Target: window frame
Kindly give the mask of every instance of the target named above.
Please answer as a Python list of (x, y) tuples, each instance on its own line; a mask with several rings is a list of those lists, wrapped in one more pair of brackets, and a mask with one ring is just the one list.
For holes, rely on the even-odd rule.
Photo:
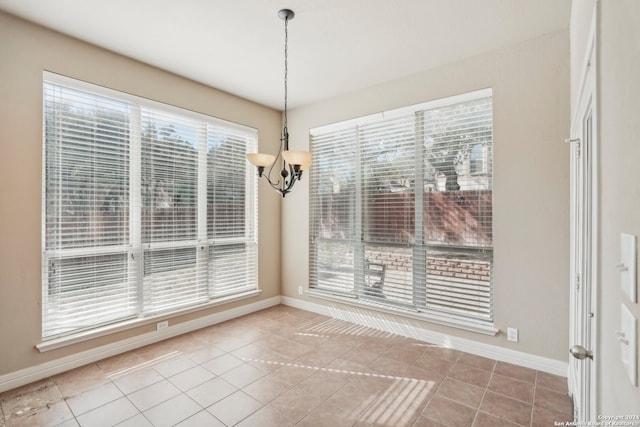
[[(318, 215), (325, 215), (317, 209), (325, 210), (324, 206), (315, 205), (324, 196), (316, 196), (321, 192), (313, 184), (324, 177), (318, 160), (312, 173), (310, 186), (312, 193), (310, 203), (310, 239), (309, 243), (310, 263), (310, 282), (308, 294), (315, 297), (343, 302), (376, 310), (428, 321), (495, 336), (497, 330), (493, 323), (493, 243), (488, 247), (460, 247), (446, 244), (440, 245), (427, 242), (424, 233), (424, 191), (412, 191), (415, 229), (414, 241), (410, 244), (396, 244), (392, 252), (409, 250), (411, 262), (413, 297), (407, 296), (412, 302), (404, 305), (400, 302), (364, 297), (357, 288), (368, 279), (367, 265), (370, 261), (367, 251), (368, 246), (381, 244), (368, 241), (366, 237), (371, 231), (366, 229), (364, 208), (366, 197), (363, 192), (363, 186), (360, 133), (362, 128), (369, 126), (382, 126), (385, 120), (389, 121), (396, 117), (409, 117), (413, 114), (417, 124), (421, 119), (421, 112), (490, 97), (492, 112), (493, 91), (489, 88), (462, 94), (318, 127), (310, 130), (310, 145), (313, 153), (317, 137), (323, 145), (322, 138), (334, 138), (331, 142), (337, 147), (331, 150), (343, 148), (335, 135), (355, 132), (356, 136), (352, 137), (352, 144), (357, 145), (354, 162), (355, 174), (355, 187), (350, 198), (355, 205), (348, 208), (356, 214), (350, 221), (353, 229), (343, 233), (352, 234), (352, 238), (345, 240), (323, 237), (318, 234)], [(427, 274), (427, 258), (431, 250), (445, 249), (451, 252), (463, 252), (476, 253), (481, 258), (486, 255), (490, 261), (489, 317), (485, 319), (431, 309), (426, 306), (426, 291), (419, 288), (426, 286)], [(335, 290), (319, 286), (318, 275), (323, 273), (318, 265), (332, 265), (332, 260), (321, 261), (319, 257), (327, 254), (317, 247), (323, 244), (349, 246), (353, 252), (352, 279), (347, 275), (335, 284)], [(425, 178), (424, 145), (420, 142), (424, 140), (424, 123), (416, 126), (416, 132), (413, 137), (415, 149), (415, 182), (426, 184)], [(491, 171), (492, 148), (483, 147), (483, 174), (487, 175), (489, 188), (493, 194)], [(469, 176), (478, 175), (470, 173), (470, 146), (459, 166), (461, 171)], [(491, 128), (493, 128), (493, 118), (491, 112)], [(391, 249), (394, 243), (385, 244)], [(319, 155), (314, 152), (314, 158), (319, 159)], [(420, 305), (420, 299), (425, 305)]]
[[(152, 322), (157, 318), (188, 313), (259, 294), (257, 252), (257, 178), (244, 159), (246, 152), (256, 151), (258, 134), (256, 129), (199, 113), (45, 71), (43, 75), (43, 89), (50, 85), (82, 92), (88, 97), (109, 98), (128, 105), (130, 132), (127, 145), (129, 166), (127, 207), (129, 215), (125, 242), (119, 245), (76, 248), (66, 248), (59, 245), (53, 248), (47, 246), (47, 206), (48, 198), (47, 187), (48, 147), (47, 140), (46, 113), (43, 109), (42, 213), (42, 232), (41, 236), (42, 260), (42, 343), (36, 346), (43, 351)], [(141, 114), (143, 110), (160, 112), (193, 122), (199, 126), (197, 138), (195, 167), (193, 172), (196, 176), (195, 191), (197, 203), (195, 237), (188, 241), (144, 242), (143, 233), (141, 192), (142, 162), (142, 137)], [(128, 260), (127, 276), (133, 275), (136, 288), (136, 312), (120, 318), (66, 331), (45, 334), (47, 317), (45, 311), (49, 305), (49, 269), (52, 259), (76, 259), (80, 256), (99, 256), (125, 253)], [(171, 250), (192, 246), (197, 252), (202, 251), (207, 257), (195, 255), (206, 263), (206, 298), (173, 308), (154, 310), (143, 309), (145, 250)], [(244, 196), (238, 204), (244, 206), (240, 221), (244, 223), (239, 230), (234, 227), (235, 236), (209, 236), (208, 200), (209, 172), (207, 163), (210, 149), (209, 138), (214, 129), (229, 139), (244, 138), (245, 148), (231, 155), (245, 167), (238, 175), (243, 179), (237, 179), (244, 192)], [(246, 245), (242, 256), (247, 260), (245, 272), (247, 283), (238, 289), (215, 294), (212, 282), (215, 278), (209, 253), (236, 245)], [(43, 93), (43, 108), (47, 97)]]

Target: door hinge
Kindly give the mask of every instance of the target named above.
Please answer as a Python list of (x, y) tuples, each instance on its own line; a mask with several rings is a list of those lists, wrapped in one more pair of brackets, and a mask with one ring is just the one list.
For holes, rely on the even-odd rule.
[(578, 274), (577, 272), (575, 280), (576, 282), (576, 290), (579, 291), (580, 291), (581, 280), (579, 272)]

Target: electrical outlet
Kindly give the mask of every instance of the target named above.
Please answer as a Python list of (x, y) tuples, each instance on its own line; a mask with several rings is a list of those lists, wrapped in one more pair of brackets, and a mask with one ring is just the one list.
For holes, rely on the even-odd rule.
[(304, 287), (300, 286), (298, 288), (298, 293), (299, 295), (303, 295), (303, 288)]
[(507, 328), (507, 340), (513, 342), (518, 342), (518, 329), (514, 328)]
[(158, 322), (156, 326), (157, 326), (157, 330), (159, 330), (167, 328), (169, 324), (168, 325), (168, 321), (161, 321), (163, 322)]

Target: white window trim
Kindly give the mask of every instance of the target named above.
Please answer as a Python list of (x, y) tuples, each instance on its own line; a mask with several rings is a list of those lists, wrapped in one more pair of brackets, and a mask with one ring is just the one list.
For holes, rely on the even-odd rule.
[[(251, 169), (247, 168), (245, 179), (251, 184), (245, 195), (245, 207), (247, 222), (253, 224), (244, 237), (218, 238), (207, 238), (207, 177), (206, 162), (198, 161), (198, 227), (199, 233), (193, 241), (143, 244), (141, 240), (141, 211), (137, 209), (130, 209), (130, 244), (102, 248), (97, 250), (93, 248), (63, 249), (64, 257), (128, 253), (135, 254), (151, 249), (190, 247), (205, 245), (213, 247), (237, 243), (248, 243), (252, 233), (254, 240), (253, 244), (257, 247), (258, 230), (257, 215), (257, 188), (256, 179)], [(256, 274), (255, 288), (235, 293), (220, 296), (201, 304), (190, 305), (183, 308), (153, 312), (145, 316), (139, 308), (138, 317), (123, 320), (74, 333), (54, 335), (50, 338), (45, 338), (35, 347), (42, 352), (59, 348), (152, 323), (160, 319), (174, 317), (261, 295), (256, 263), (254, 267)], [(214, 126), (218, 126), (237, 131), (242, 134), (254, 136), (258, 145), (258, 131), (254, 128), (137, 96), (53, 73), (45, 70), (43, 74), (43, 82), (63, 87), (134, 104), (131, 115), (132, 125), (140, 127), (140, 108), (148, 108), (174, 114)], [(132, 199), (130, 205), (140, 205), (140, 175), (139, 170), (141, 154), (141, 142), (140, 135), (134, 132), (130, 140), (130, 157), (132, 164), (130, 191)], [(46, 225), (44, 219), (41, 224), (42, 271), (47, 267), (49, 255), (45, 249)], [(42, 200), (41, 207), (43, 216), (46, 209), (46, 180), (42, 178)], [(45, 143), (43, 145), (42, 177), (46, 177)], [(206, 142), (198, 144), (201, 149), (197, 156), (206, 158)], [(42, 138), (46, 141), (46, 129), (43, 125)], [(143, 286), (142, 274), (138, 282), (139, 287)], [(204, 130), (200, 135), (200, 139), (204, 139)], [(141, 270), (143, 263), (138, 263)]]
[(219, 298), (207, 303), (182, 309), (172, 312), (168, 316), (167, 313), (153, 315), (148, 317), (135, 319), (121, 322), (70, 335), (43, 341), (35, 346), (39, 352), (45, 352), (87, 341), (104, 336), (146, 325), (150, 325), (160, 321), (172, 318), (215, 307), (226, 304), (259, 296), (263, 291), (260, 289), (250, 291)]
[[(369, 301), (364, 303), (359, 299), (348, 294), (343, 294), (313, 287), (307, 290), (306, 294), (312, 297), (382, 312), (470, 331), (494, 336), (500, 331), (494, 325), (495, 319), (485, 320), (472, 318), (457, 314), (434, 311), (414, 311), (397, 308), (392, 305), (381, 304)], [(456, 95), (355, 118), (310, 129), (309, 137), (333, 132), (344, 131), (398, 116), (402, 116), (422, 110), (429, 110), (486, 97), (493, 97), (493, 88), (487, 88)], [(488, 154), (486, 146), (483, 151), (483, 171), (472, 176), (488, 174), (487, 159)], [(354, 252), (363, 251), (362, 246), (366, 243), (362, 240), (357, 240), (354, 245)], [(417, 212), (415, 224), (416, 229), (422, 224), (422, 212)], [(361, 229), (361, 213), (356, 212), (356, 230)], [(414, 259), (414, 277), (417, 273), (416, 263), (418, 268), (426, 267)], [(417, 200), (423, 197), (422, 192), (416, 192), (416, 206), (420, 206)], [(492, 282), (490, 299), (493, 312), (493, 284)], [(356, 198), (361, 199), (362, 191), (356, 190)], [(359, 275), (361, 269), (356, 266), (354, 274)], [(356, 204), (356, 211), (361, 207), (360, 199)], [(361, 183), (359, 177), (356, 181), (356, 189)], [(417, 230), (415, 236), (422, 235), (421, 230)], [(493, 254), (494, 247), (486, 249)], [(414, 249), (426, 249), (414, 245)], [(356, 256), (356, 265), (360, 258)], [(416, 170), (423, 170), (417, 165)], [(419, 158), (416, 155), (416, 166)], [(315, 237), (311, 236), (312, 244)], [(356, 173), (361, 172), (358, 167)], [(417, 182), (419, 177), (415, 177)]]

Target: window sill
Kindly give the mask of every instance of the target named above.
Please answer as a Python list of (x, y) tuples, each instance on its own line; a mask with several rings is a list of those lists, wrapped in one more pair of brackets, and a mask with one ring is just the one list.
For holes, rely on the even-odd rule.
[(345, 304), (393, 315), (404, 317), (446, 326), (492, 336), (498, 335), (499, 330), (491, 323), (486, 323), (474, 322), (464, 318), (446, 314), (437, 315), (429, 313), (410, 312), (374, 304), (362, 303), (355, 299), (336, 295), (313, 289), (309, 289), (305, 294), (312, 297)]
[(261, 294), (262, 290), (258, 289), (238, 294), (223, 297), (210, 302), (167, 313), (163, 313), (143, 318), (139, 318), (127, 321), (117, 323), (71, 335), (66, 336), (43, 341), (35, 346), (40, 352), (45, 352), (72, 345), (104, 336), (164, 320), (232, 302), (249, 298), (254, 297)]

